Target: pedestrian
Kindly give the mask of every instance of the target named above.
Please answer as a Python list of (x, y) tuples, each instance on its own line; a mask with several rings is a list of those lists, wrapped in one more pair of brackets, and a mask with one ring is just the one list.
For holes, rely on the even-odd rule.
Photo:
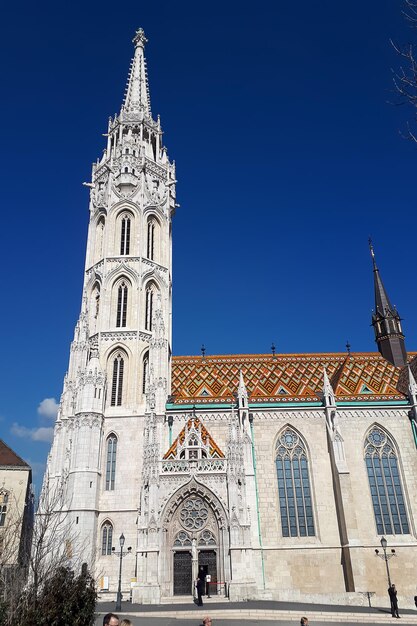
[(119, 620), (118, 616), (112, 613), (109, 613), (104, 616), (103, 621), (103, 626), (119, 626)]
[(391, 585), (388, 589), (388, 593), (390, 598), (391, 610), (392, 617), (400, 618), (398, 611), (397, 591), (395, 585), (396, 584), (391, 584)]
[(202, 625), (205, 626), (211, 626), (212, 624), (212, 619), (208, 616), (207, 616), (203, 618)]
[(417, 607), (417, 595), (415, 596), (414, 597), (415, 606)]
[(201, 578), (197, 578), (196, 584), (197, 594), (197, 605), (199, 606), (203, 606), (202, 594), (204, 593), (205, 583), (204, 579)]
[(306, 617), (301, 617), (300, 622), (300, 626), (308, 626), (309, 622), (308, 618)]
[(120, 626), (133, 626), (133, 624), (130, 619), (125, 618), (120, 622)]

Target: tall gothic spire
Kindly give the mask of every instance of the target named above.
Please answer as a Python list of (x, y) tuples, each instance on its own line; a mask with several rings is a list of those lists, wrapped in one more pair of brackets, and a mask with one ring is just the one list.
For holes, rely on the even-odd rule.
[(145, 45), (148, 41), (142, 28), (139, 28), (136, 33), (133, 42), (135, 45), (135, 53), (130, 68), (123, 106), (122, 110), (127, 113), (138, 113), (142, 110), (146, 116), (151, 117), (151, 111), (149, 89), (146, 62), (144, 51)]
[(371, 240), (369, 240), (371, 255), (373, 264), (374, 280), (375, 308), (372, 317), (372, 325), (374, 328), (375, 338), (379, 351), (384, 358), (396, 367), (401, 367), (406, 364), (407, 356), (404, 339), (401, 326), (401, 319), (396, 308), (391, 303), (383, 284), (376, 262), (373, 246)]

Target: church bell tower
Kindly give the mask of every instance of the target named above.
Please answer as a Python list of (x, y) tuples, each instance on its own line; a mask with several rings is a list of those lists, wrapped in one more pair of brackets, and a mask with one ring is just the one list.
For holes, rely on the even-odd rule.
[[(146, 62), (144, 52), (147, 41), (143, 30), (139, 29), (134, 36), (134, 55), (130, 68), (124, 100), (119, 113), (109, 119), (106, 150), (93, 166), (91, 182), (83, 183), (90, 188), (89, 223), (81, 311), (71, 346), (69, 365), (64, 384), (47, 470), (48, 482), (65, 480), (68, 494), (68, 507), (82, 545), (86, 545), (85, 560), (91, 562), (98, 556), (106, 556), (112, 542), (111, 533), (126, 532), (138, 506), (139, 487), (134, 485), (127, 491), (129, 472), (140, 475), (142, 460), (142, 441), (145, 413), (150, 410), (157, 416), (163, 416), (170, 387), (171, 332), (171, 272), (172, 264), (171, 219), (175, 209), (175, 164), (168, 159), (159, 117), (152, 117)], [(134, 511), (124, 518), (120, 512), (121, 497), (125, 510)], [(101, 531), (107, 523), (111, 532)], [(121, 449), (131, 457), (122, 458)], [(102, 519), (101, 510), (106, 510), (107, 517)], [(100, 534), (107, 539), (100, 543)]]

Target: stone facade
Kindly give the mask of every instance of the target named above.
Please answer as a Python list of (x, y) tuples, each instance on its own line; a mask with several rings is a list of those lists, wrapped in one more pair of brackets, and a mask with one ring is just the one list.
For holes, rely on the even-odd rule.
[(26, 566), (30, 555), (30, 548), (33, 525), (33, 507), (32, 476), (31, 467), (0, 439), (0, 563), (1, 567)]
[[(141, 29), (134, 38), (135, 52), (121, 113), (109, 121), (107, 149), (94, 165), (90, 187), (90, 215), (82, 305), (71, 350), (46, 474), (50, 482), (66, 482), (70, 523), (75, 528), (84, 559), (93, 568), (104, 592), (115, 595), (120, 562), (111, 549), (119, 550), (119, 536), (125, 534), (122, 587), (136, 602), (154, 603), (175, 595), (192, 594), (193, 582), (201, 568), (211, 576), (211, 593), (228, 594), (232, 600), (256, 598), (361, 603), (366, 600), (360, 592), (375, 591), (380, 601), (386, 601), (385, 564), (374, 555), (383, 533), (397, 552), (390, 562), (403, 606), (412, 602), (416, 586), (410, 574), (417, 557), (415, 517), (417, 511), (416, 391), (413, 376), (376, 354), (341, 355), (244, 355), (223, 357), (171, 357), (171, 220), (176, 207), (174, 165), (166, 155), (159, 118), (155, 121), (150, 107), (144, 48), (147, 41)], [(373, 504), (366, 452), (370, 435), (376, 442), (372, 449), (378, 464), (385, 448), (391, 473), (375, 496)], [(377, 528), (375, 497), (381, 498), (382, 487), (397, 500)], [(403, 386), (402, 392), (396, 391), (399, 376)], [(401, 508), (402, 521), (394, 521)]]

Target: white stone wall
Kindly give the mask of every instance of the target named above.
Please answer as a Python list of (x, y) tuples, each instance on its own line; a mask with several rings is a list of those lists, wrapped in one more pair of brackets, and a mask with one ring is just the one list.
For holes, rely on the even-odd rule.
[[(255, 443), (258, 466), (258, 481), (267, 586), (271, 597), (282, 599), (296, 599), (298, 594), (320, 595), (328, 601), (336, 601), (345, 590), (343, 573), (340, 563), (340, 543), (323, 409), (308, 410), (255, 412)], [(350, 488), (343, 491), (356, 592), (373, 590), (382, 601), (386, 601), (387, 582), (384, 562), (375, 556), (375, 548), (380, 548), (380, 537), (377, 533), (364, 458), (364, 439), (369, 428), (376, 423), (383, 427), (391, 436), (397, 445), (402, 476), (403, 491), (408, 503), (408, 517), (411, 531), (410, 535), (387, 536), (389, 547), (395, 548), (397, 556), (390, 560), (391, 576), (401, 594), (403, 605), (411, 602), (416, 590), (416, 584), (411, 572), (416, 563), (417, 547), (414, 522), (417, 502), (417, 456), (406, 408), (401, 407), (397, 409), (359, 408), (339, 410), (340, 428), (343, 436), (348, 474), (342, 476), (350, 479)], [(310, 476), (314, 501), (316, 538), (283, 538), (281, 530), (276, 473), (274, 462), (274, 445), (279, 432), (287, 424), (295, 428), (303, 437), (309, 449)], [(350, 601), (360, 602), (361, 595), (348, 594)]]
[(30, 496), (29, 490), (31, 474), (30, 467), (14, 467), (2, 466), (0, 469), (0, 486), (4, 492), (7, 492), (8, 498), (5, 522), (4, 526), (0, 528), (0, 540), (2, 544), (2, 553), (0, 556), (0, 563), (3, 565), (13, 565), (17, 563), (23, 533), (28, 531), (27, 523), (28, 521), (25, 509), (29, 503), (27, 498)]

